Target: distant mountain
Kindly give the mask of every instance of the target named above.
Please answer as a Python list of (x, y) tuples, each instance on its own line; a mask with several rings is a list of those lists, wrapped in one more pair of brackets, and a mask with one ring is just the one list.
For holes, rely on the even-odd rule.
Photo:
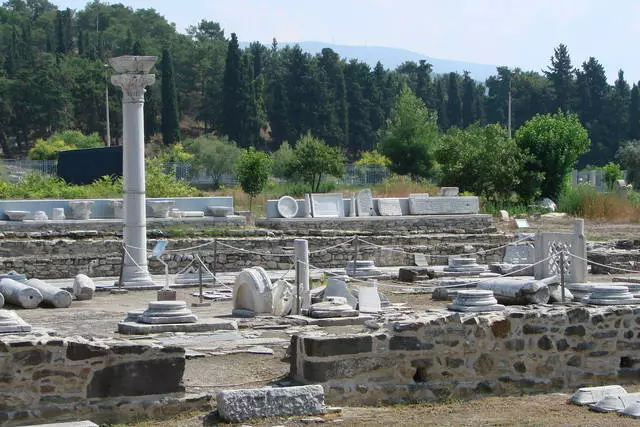
[[(351, 59), (357, 59), (368, 64), (372, 67), (379, 61), (388, 69), (394, 69), (405, 61), (413, 61), (417, 62), (424, 59), (433, 66), (433, 72), (439, 74), (443, 74), (451, 72), (457, 72), (461, 74), (465, 70), (470, 72), (471, 77), (475, 80), (484, 82), (490, 76), (496, 74), (497, 65), (482, 64), (459, 61), (434, 58), (418, 53), (404, 49), (387, 47), (369, 46), (359, 46), (337, 45), (323, 42), (311, 41), (305, 41), (296, 43), (279, 42), (280, 45), (291, 45), (299, 44), (303, 51), (313, 54), (320, 53), (323, 48), (330, 48), (339, 54), (342, 58)], [(242, 48), (248, 46), (248, 43), (241, 43)]]

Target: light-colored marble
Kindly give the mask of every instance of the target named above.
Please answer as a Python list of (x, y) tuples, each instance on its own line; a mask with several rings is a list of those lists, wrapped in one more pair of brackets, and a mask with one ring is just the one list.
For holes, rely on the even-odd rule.
[(341, 193), (329, 193), (323, 194), (315, 193), (310, 195), (312, 207), (312, 213), (313, 217), (344, 217), (344, 203)]

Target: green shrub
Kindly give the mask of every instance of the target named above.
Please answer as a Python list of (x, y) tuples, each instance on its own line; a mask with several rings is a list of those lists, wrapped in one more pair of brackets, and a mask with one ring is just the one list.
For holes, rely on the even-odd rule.
[(174, 172), (165, 173), (164, 163), (157, 159), (148, 159), (146, 165), (146, 195), (151, 198), (158, 197), (188, 197), (201, 195), (201, 192), (184, 181), (177, 179)]

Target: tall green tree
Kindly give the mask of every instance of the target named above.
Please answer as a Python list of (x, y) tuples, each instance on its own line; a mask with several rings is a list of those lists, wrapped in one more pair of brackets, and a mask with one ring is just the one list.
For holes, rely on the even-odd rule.
[(471, 79), (469, 71), (465, 71), (463, 75), (462, 90), (463, 90), (462, 101), (462, 126), (466, 128), (476, 121), (475, 110), (475, 102), (476, 96), (475, 83), (473, 79)]
[(240, 140), (241, 134), (242, 106), (245, 103), (243, 89), (243, 81), (241, 57), (241, 53), (236, 34), (232, 33), (227, 52), (224, 72), (222, 98), (222, 106), (220, 122), (220, 129), (223, 135), (227, 136), (232, 140), (236, 141)]
[(640, 89), (637, 84), (634, 83), (631, 91), (629, 109), (629, 131), (628, 138), (632, 140), (635, 139), (640, 139)]
[(462, 104), (459, 93), (459, 74), (452, 72), (448, 74), (447, 107), (447, 115), (449, 126), (462, 126), (463, 123), (462, 118)]
[(435, 160), (434, 151), (438, 137), (437, 114), (428, 110), (424, 104), (408, 87), (404, 87), (398, 97), (390, 118), (386, 124), (379, 132), (380, 139), (378, 147), (379, 152), (391, 160), (391, 167), (394, 172), (403, 175), (408, 174), (415, 178), (421, 177), (426, 178), (431, 175)]
[(574, 94), (575, 83), (574, 76), (574, 70), (572, 66), (570, 56), (566, 45), (560, 44), (554, 51), (554, 55), (550, 58), (551, 64), (544, 73), (551, 80), (554, 93), (554, 110), (560, 110), (566, 112), (572, 110), (572, 102)]
[(162, 108), (161, 119), (161, 129), (164, 145), (171, 145), (181, 140), (180, 124), (177, 97), (174, 76), (174, 70), (172, 56), (169, 48), (164, 48), (160, 65), (161, 79)]
[(344, 164), (346, 159), (338, 147), (330, 147), (321, 140), (313, 137), (311, 133), (307, 133), (298, 140), (294, 149), (293, 157), (288, 164), (286, 174), (289, 179), (300, 179), (305, 183), (309, 185), (312, 192), (318, 192), (323, 179), (328, 176), (341, 177), (344, 172)]
[(574, 167), (577, 159), (580, 155), (588, 151), (591, 144), (588, 133), (581, 124), (577, 115), (560, 112), (551, 115), (536, 115), (519, 128), (515, 136), (517, 142), (526, 155), (531, 155), (525, 165), (525, 170), (532, 174), (538, 174), (543, 178), (539, 188), (535, 184), (534, 180), (525, 179), (519, 193), (527, 199), (542, 195), (556, 200), (560, 193), (566, 177)]

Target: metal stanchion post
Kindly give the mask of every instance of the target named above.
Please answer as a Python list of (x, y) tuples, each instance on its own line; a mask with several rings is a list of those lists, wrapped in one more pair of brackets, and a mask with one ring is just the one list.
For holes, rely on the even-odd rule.
[(565, 264), (564, 251), (563, 251), (561, 252), (560, 253), (560, 275), (561, 293), (561, 297), (563, 304), (565, 301)]

